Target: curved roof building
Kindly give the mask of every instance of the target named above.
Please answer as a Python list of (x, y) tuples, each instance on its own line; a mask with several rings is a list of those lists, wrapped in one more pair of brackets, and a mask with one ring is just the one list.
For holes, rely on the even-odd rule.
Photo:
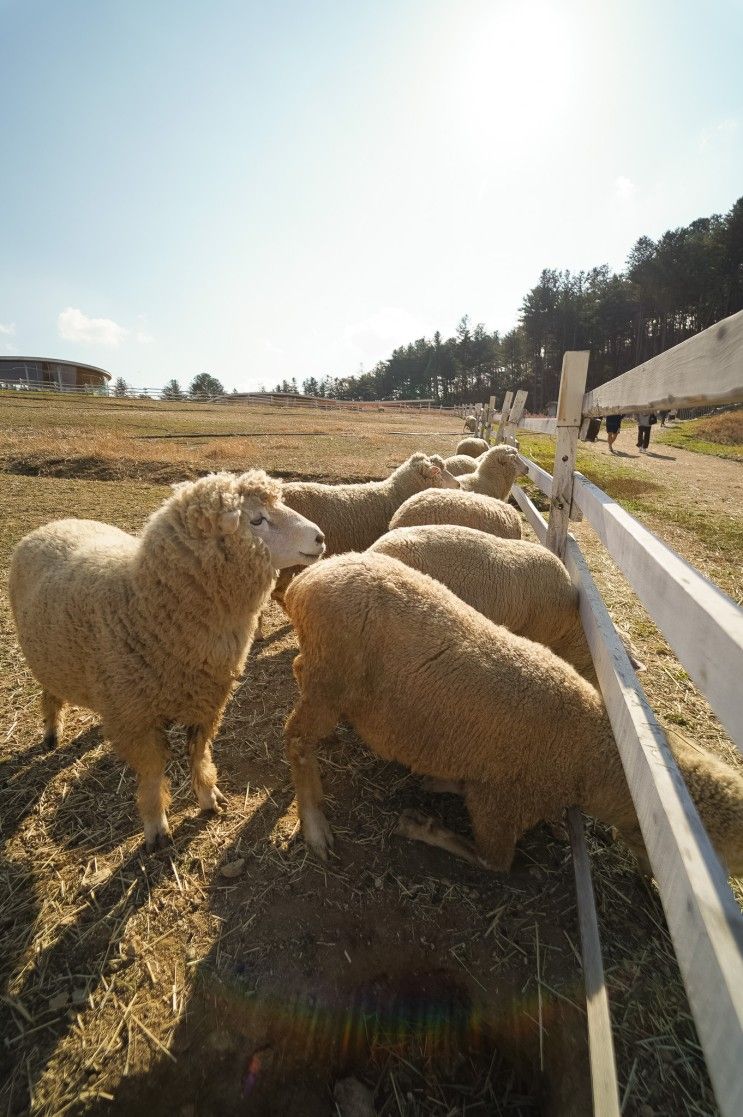
[(22, 385), (34, 389), (42, 389), (48, 387), (70, 390), (77, 388), (104, 388), (111, 379), (111, 374), (95, 366), (56, 358), (46, 358), (0, 355), (0, 387), (8, 385), (15, 387)]

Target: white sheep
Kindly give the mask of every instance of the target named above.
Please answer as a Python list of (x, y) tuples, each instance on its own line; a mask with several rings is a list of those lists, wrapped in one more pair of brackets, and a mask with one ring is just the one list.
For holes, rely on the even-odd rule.
[(470, 437), (460, 440), (456, 448), (456, 455), (467, 455), (476, 458), (486, 451), (490, 448), (489, 442), (484, 439), (477, 437)]
[[(618, 830), (641, 859), (645, 853), (635, 810), (601, 695), (570, 666), (545, 647), (493, 624), (438, 582), (388, 556), (369, 552), (338, 556), (305, 571), (295, 579), (286, 596), (286, 607), (297, 633), (301, 651), (293, 665), (301, 696), (284, 729), (304, 838), (318, 855), (325, 858), (333, 837), (321, 807), (323, 792), (314, 748), (343, 717), (377, 755), (440, 781), (461, 781), (475, 839), (474, 845), (414, 815), (403, 820), (403, 831), (501, 872), (510, 869), (517, 839), (541, 820), (553, 820), (572, 804)], [(673, 739), (673, 750), (711, 839), (733, 875), (743, 872), (743, 775), (702, 750)]]
[(411, 497), (402, 504), (390, 521), (389, 529), (430, 524), (453, 524), (472, 528), (505, 538), (520, 539), (522, 534), (521, 518), (517, 510), (503, 501), (481, 494), (458, 491), (427, 490)]
[[(354, 550), (363, 550), (387, 530), (390, 519), (402, 503), (411, 495), (424, 490), (446, 488), (459, 489), (459, 481), (446, 471), (442, 457), (438, 455), (427, 456), (419, 452), (410, 457), (383, 481), (334, 485), (312, 482), (290, 482), (283, 486), (284, 499), (289, 506), (318, 523), (324, 531), (327, 555)], [(286, 589), (296, 571), (287, 569), (280, 575), (273, 596), (280, 603)], [(257, 639), (263, 638), (262, 616)]]
[(172, 496), (148, 519), (140, 538), (97, 521), (70, 519), (54, 521), (28, 534), (16, 547), (10, 567), (10, 598), (20, 644), (30, 669), (42, 687), (46, 747), (54, 747), (61, 731), (65, 704), (71, 703), (99, 713), (104, 731), (117, 753), (135, 769), (139, 785), (139, 805), (148, 851), (169, 835), (166, 811), (170, 796), (164, 774), (169, 751), (165, 728), (173, 722), (186, 726), (193, 788), (201, 808), (217, 810), (224, 799), (219, 789), (210, 747), (235, 680), (242, 671), (260, 612), (272, 590), (278, 568), (314, 562), (325, 550), (319, 527), (281, 502), (281, 484), (258, 470), (238, 475), (223, 472), (175, 486)]
[(552, 649), (555, 654), (568, 662), (593, 685), (597, 685), (595, 670), (578, 611), (578, 594), (563, 563), (542, 544), (498, 537), (468, 527), (443, 525), (397, 528), (383, 536), (369, 548), (370, 552), (388, 555), (444, 584), (457, 596), (493, 622)]
[(464, 419), (463, 431), (474, 433), (477, 428), (478, 422), (477, 417), (471, 414)]
[(506, 444), (499, 444), (489, 450), (476, 460), (476, 468), (474, 472), (460, 476), (460, 487), (467, 491), (480, 493), (503, 500), (507, 499), (513, 483), (518, 475), (527, 474), (527, 467), (516, 448)]

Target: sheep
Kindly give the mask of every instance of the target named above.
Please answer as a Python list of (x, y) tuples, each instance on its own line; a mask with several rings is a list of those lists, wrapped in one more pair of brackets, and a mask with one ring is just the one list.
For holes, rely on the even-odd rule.
[(452, 475), (458, 477), (464, 474), (473, 473), (477, 467), (477, 459), (467, 454), (457, 454), (445, 459), (445, 467)]
[[(326, 551), (328, 555), (355, 550), (363, 550), (386, 531), (391, 516), (410, 495), (430, 487), (459, 489), (459, 481), (445, 470), (443, 457), (436, 455), (429, 457), (420, 452), (411, 456), (385, 480), (365, 483), (333, 485), (311, 482), (291, 482), (283, 486), (284, 499), (288, 506), (318, 522), (325, 534)], [(286, 569), (279, 577), (273, 596), (279, 603), (296, 570)], [(263, 617), (261, 615), (257, 639), (263, 639)]]
[(477, 428), (478, 421), (475, 415), (471, 414), (464, 419), (463, 431), (467, 432), (474, 433)]
[(283, 485), (284, 499), (288, 506), (317, 522), (325, 534), (326, 550), (327, 555), (366, 548), (387, 529), (387, 525), (395, 512), (408, 497), (429, 487), (459, 489), (459, 481), (445, 471), (441, 457), (436, 464), (424, 453), (415, 453), (384, 480), (355, 484), (330, 485), (312, 482), (294, 482)]
[(428, 490), (410, 497), (403, 503), (392, 518), (389, 525), (390, 531), (396, 528), (432, 524), (452, 524), (465, 526), (505, 538), (520, 539), (522, 533), (520, 516), (517, 510), (504, 502), (481, 494), (435, 490)]
[(10, 569), (10, 596), (19, 642), (31, 672), (41, 685), (46, 748), (55, 747), (62, 729), (64, 708), (69, 702), (100, 714), (104, 733), (119, 756), (136, 771), (139, 786), (138, 800), (148, 852), (167, 839), (169, 791), (164, 775), (168, 753), (166, 729), (172, 723), (186, 725), (192, 785), (201, 808), (216, 810), (224, 803), (210, 749), (233, 685), (242, 671), (253, 637), (258, 615), (269, 596), (278, 569), (299, 563), (308, 564), (322, 556), (325, 542), (318, 526), (282, 503), (281, 484), (257, 469), (242, 474), (218, 473), (174, 486), (172, 496), (152, 514), (139, 538), (97, 521), (70, 519), (54, 521), (26, 535), (15, 548)]
[[(645, 853), (636, 813), (601, 694), (550, 650), (489, 621), (439, 583), (385, 554), (369, 553), (338, 556), (308, 569), (295, 579), (286, 596), (286, 607), (297, 632), (300, 650), (293, 667), (301, 695), (285, 726), (285, 738), (305, 841), (324, 859), (333, 837), (321, 808), (322, 786), (314, 747), (344, 718), (377, 755), (440, 781), (461, 781), (475, 839), (474, 845), (413, 813), (402, 818), (401, 832), (456, 852), (494, 871), (509, 871), (518, 839), (541, 820), (553, 820), (572, 804), (616, 829), (642, 860)], [(743, 873), (743, 774), (692, 745), (673, 738), (672, 747), (712, 841), (733, 875)]]
[(390, 556), (446, 585), (454, 594), (493, 622), (550, 648), (592, 684), (598, 685), (595, 670), (578, 611), (578, 594), (562, 562), (541, 544), (502, 538), (463, 526), (427, 525), (394, 529), (371, 545), (369, 551)]
[(527, 474), (527, 466), (514, 447), (504, 444), (499, 444), (486, 452), (477, 460), (475, 472), (463, 475), (460, 479), (460, 487), (467, 491), (480, 493), (503, 500), (507, 499), (516, 476)]
[(489, 443), (484, 439), (476, 437), (470, 437), (460, 440), (456, 448), (456, 455), (467, 455), (476, 458), (489, 449), (490, 447)]

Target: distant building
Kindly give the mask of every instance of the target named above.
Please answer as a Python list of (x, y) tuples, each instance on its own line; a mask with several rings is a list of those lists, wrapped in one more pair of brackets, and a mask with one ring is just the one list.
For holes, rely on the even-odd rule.
[(55, 358), (44, 358), (17, 356), (0, 356), (0, 386), (23, 386), (33, 389), (42, 389), (48, 387), (70, 390), (80, 388), (103, 389), (111, 379), (111, 374), (104, 370), (94, 366)]

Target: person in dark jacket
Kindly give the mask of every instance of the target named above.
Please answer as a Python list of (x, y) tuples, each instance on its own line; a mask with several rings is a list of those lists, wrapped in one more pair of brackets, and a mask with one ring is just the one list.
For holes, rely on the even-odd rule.
[(611, 453), (615, 453), (613, 446), (621, 427), (622, 415), (611, 415), (606, 417), (606, 427), (608, 446)]

